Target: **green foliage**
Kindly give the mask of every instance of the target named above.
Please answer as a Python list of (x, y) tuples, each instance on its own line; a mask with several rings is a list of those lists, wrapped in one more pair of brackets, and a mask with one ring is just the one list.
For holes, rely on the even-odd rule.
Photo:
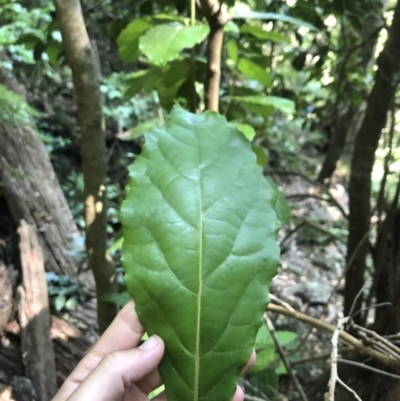
[(0, 107), (1, 111), (0, 116), (0, 122), (9, 125), (13, 125), (17, 123), (27, 124), (32, 125), (32, 117), (38, 117), (39, 113), (35, 109), (28, 105), (25, 99), (16, 93), (9, 90), (4, 86), (0, 84)]
[(259, 82), (263, 85), (267, 87), (271, 84), (271, 78), (268, 72), (263, 68), (249, 59), (245, 58), (241, 58), (238, 63), (238, 67), (239, 71), (243, 73), (247, 78), (255, 80)]
[(273, 208), (276, 196), (257, 165), (248, 141), (219, 114), (208, 112), (202, 115), (194, 115), (175, 107), (165, 126), (148, 134), (142, 153), (130, 170), (130, 182), (127, 188), (127, 198), (122, 206), (121, 219), (125, 233), (123, 262), (126, 270), (125, 280), (129, 291), (135, 299), (138, 315), (149, 334), (158, 333), (166, 342), (166, 351), (160, 369), (170, 401), (186, 400), (231, 401), (240, 372), (250, 356), (268, 299), (268, 285), (276, 271), (279, 251), (276, 241), (278, 225)]
[(291, 209), (282, 191), (272, 179), (269, 178), (267, 179), (269, 183), (274, 190), (277, 196), (277, 200), (275, 206), (275, 211), (279, 220), (283, 223), (287, 225), (290, 223), (291, 215)]
[(48, 292), (50, 300), (50, 305), (57, 311), (61, 311), (62, 309), (71, 310), (75, 308), (77, 304), (85, 299), (85, 295), (80, 291), (80, 286), (75, 282), (70, 278), (72, 277), (58, 275), (52, 272), (46, 272), (46, 279), (48, 288)]
[(41, 7), (34, 8), (30, 10), (22, 5), (17, 0), (9, 0), (5, 2), (0, 2), (0, 12), (4, 22), (0, 28), (0, 45), (7, 49), (13, 60), (24, 63), (32, 64), (39, 60), (48, 61), (54, 65), (58, 60), (58, 56), (61, 51), (61, 37), (52, 20), (51, 14), (54, 10), (54, 6), (52, 2), (47, 2)]
[(178, 57), (181, 51), (187, 48), (191, 48), (205, 39), (209, 31), (208, 25), (186, 26), (179, 24), (170, 24), (166, 25), (159, 25), (149, 30), (140, 38), (139, 47), (142, 53), (147, 56), (148, 60), (153, 64), (158, 66), (162, 66)]

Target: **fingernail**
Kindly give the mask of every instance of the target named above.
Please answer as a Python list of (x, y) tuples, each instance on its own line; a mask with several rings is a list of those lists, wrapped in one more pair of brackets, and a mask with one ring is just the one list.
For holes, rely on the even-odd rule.
[(153, 335), (141, 345), (140, 344), (139, 349), (144, 350), (149, 350), (153, 348), (157, 345), (158, 341), (158, 339), (156, 335)]

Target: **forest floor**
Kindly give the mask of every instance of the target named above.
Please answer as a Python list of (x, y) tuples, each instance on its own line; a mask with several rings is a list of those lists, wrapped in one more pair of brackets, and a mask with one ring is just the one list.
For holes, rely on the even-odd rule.
[[(292, 221), (289, 227), (284, 227), (281, 231), (279, 237), (282, 250), (281, 263), (278, 274), (274, 279), (271, 286), (271, 294), (296, 309), (314, 317), (320, 318), (334, 325), (342, 315), (342, 274), (345, 261), (346, 220), (342, 212), (346, 209), (347, 201), (346, 192), (340, 181), (331, 183), (329, 190), (335, 202), (326, 193), (326, 189), (299, 176), (294, 175), (290, 177), (279, 177), (279, 182), (292, 208)], [(94, 283), (90, 273), (85, 272), (79, 277), (85, 291), (89, 295), (86, 301), (77, 305), (73, 311), (59, 313), (53, 317), (52, 335), (54, 342), (58, 372), (58, 382), (61, 383), (71, 369), (98, 337), (96, 322), (96, 307), (94, 297)], [(16, 321), (12, 321), (0, 337), (0, 401), (27, 401), (36, 399), (32, 386), (24, 376), (24, 368), (20, 357), (19, 328)], [(272, 316), (276, 330), (292, 331), (298, 334), (300, 343), (304, 343), (296, 352), (292, 361), (330, 352), (330, 335), (317, 331), (310, 331), (310, 327), (296, 320), (282, 316)], [(315, 386), (321, 376), (325, 375), (329, 366), (326, 358), (318, 361), (307, 362), (296, 365), (296, 372), (302, 384), (308, 388)], [(292, 386), (283, 376), (280, 391), (285, 394), (295, 394)], [(315, 395), (326, 390), (323, 386)], [(289, 395), (289, 400), (298, 399)]]

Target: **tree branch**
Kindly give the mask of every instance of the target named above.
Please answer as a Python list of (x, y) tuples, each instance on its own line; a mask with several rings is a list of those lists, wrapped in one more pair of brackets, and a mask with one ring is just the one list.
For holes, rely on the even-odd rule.
[(219, 98), (221, 71), (221, 63), (223, 40), (223, 29), (228, 20), (227, 16), (222, 7), (222, 3), (217, 0), (200, 0), (201, 8), (208, 22), (210, 29), (207, 45), (207, 62), (206, 79), (204, 85), (204, 96), (205, 108), (208, 110), (218, 111), (219, 107)]

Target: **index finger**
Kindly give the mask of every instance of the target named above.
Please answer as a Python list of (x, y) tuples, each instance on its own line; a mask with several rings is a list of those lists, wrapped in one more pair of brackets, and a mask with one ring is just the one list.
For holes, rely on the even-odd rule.
[(94, 346), (78, 365), (66, 380), (52, 401), (62, 401), (67, 399), (105, 356), (113, 352), (131, 349), (137, 346), (144, 333), (144, 330), (138, 319), (133, 301), (131, 301), (122, 309), (109, 327)]

